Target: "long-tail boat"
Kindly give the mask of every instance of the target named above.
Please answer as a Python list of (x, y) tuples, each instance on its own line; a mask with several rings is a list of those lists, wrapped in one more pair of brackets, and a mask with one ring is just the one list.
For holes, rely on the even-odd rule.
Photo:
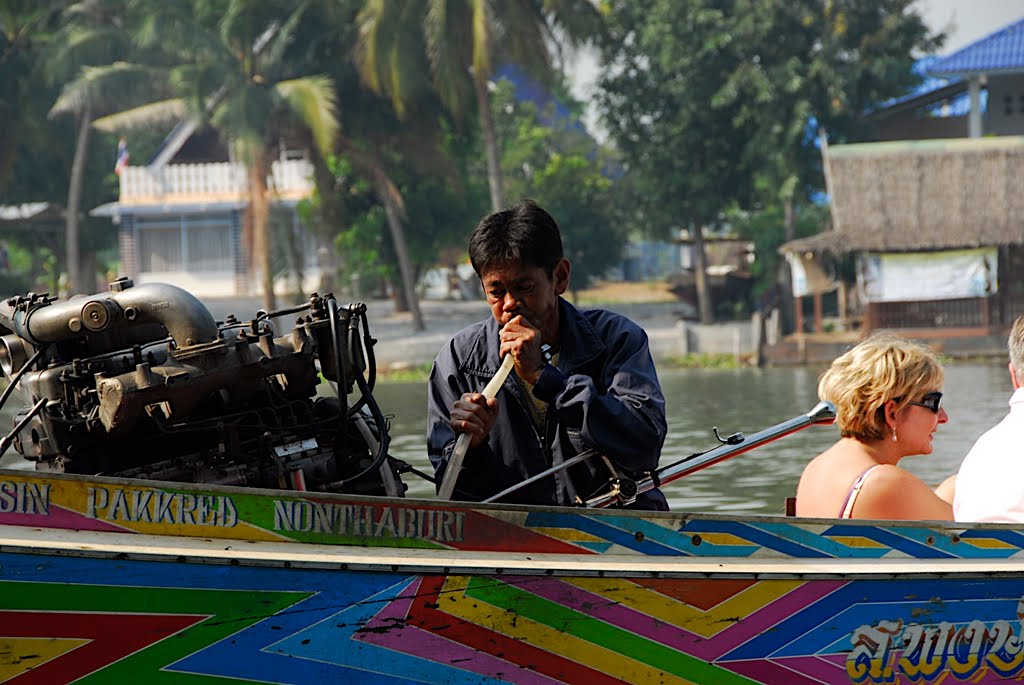
[[(108, 293), (58, 302), (42, 294), (11, 298), (0, 309), (0, 365), (10, 381), (0, 406), (18, 389), (26, 400), (0, 450), (13, 445), (34, 470), (0, 469), (0, 682), (5, 683), (654, 683), (977, 683), (1024, 678), (1024, 534), (1013, 526), (851, 521), (633, 511), (621, 507), (639, 493), (834, 416), (828, 403), (747, 437), (734, 434), (715, 447), (648, 474), (609, 474), (608, 490), (576, 509), (404, 499), (401, 477), (415, 470), (389, 456), (386, 421), (372, 397), (372, 342), (361, 306), (340, 307), (329, 295), (283, 312), (299, 316), (290, 334), (275, 338), (272, 322), (281, 312), (215, 323), (204, 306), (180, 288), (120, 280)], [(320, 375), (337, 390), (332, 398), (316, 394)]]

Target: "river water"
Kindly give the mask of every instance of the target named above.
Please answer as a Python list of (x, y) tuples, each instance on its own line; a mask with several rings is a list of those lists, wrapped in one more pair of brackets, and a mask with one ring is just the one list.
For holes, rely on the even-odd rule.
[[(739, 431), (748, 436), (809, 410), (817, 403), (816, 382), (824, 368), (785, 368), (720, 370), (690, 369), (659, 372), (666, 401), (669, 430), (662, 456), (662, 466), (717, 445), (712, 428), (716, 425), (723, 436)], [(836, 426), (814, 426), (670, 483), (664, 490), (673, 511), (782, 514), (786, 496), (792, 496), (804, 465), (840, 437)], [(958, 364), (947, 366), (943, 401), (951, 420), (936, 431), (933, 454), (905, 458), (900, 464), (929, 483), (936, 484), (955, 471), (977, 437), (1001, 419), (1008, 411), (1007, 402), (1012, 391), (1006, 365)], [(390, 453), (423, 470), (431, 471), (425, 455), (425, 390), (422, 383), (380, 383), (374, 393), (384, 413), (391, 415), (392, 443)], [(434, 486), (414, 476), (406, 476), (410, 496), (429, 496)]]
[[(816, 383), (823, 368), (787, 368), (719, 370), (694, 369), (663, 371), (659, 374), (666, 399), (669, 429), (661, 461), (662, 466), (717, 445), (711, 429), (716, 425), (723, 436), (736, 432), (750, 435), (810, 410), (817, 402)], [(673, 511), (782, 514), (785, 498), (794, 494), (797, 481), (805, 463), (839, 438), (835, 426), (814, 426), (680, 479), (664, 488)], [(954, 364), (947, 366), (943, 403), (950, 415), (950, 423), (940, 427), (934, 439), (934, 454), (905, 458), (900, 464), (934, 485), (955, 471), (977, 437), (1007, 414), (1007, 400), (1012, 390), (1005, 364)], [(390, 453), (424, 471), (431, 472), (425, 449), (425, 383), (380, 382), (374, 394), (383, 412), (390, 417), (392, 441)], [(405, 476), (410, 496), (433, 496), (433, 485), (413, 475)], [(11, 450), (0, 463), (17, 468), (32, 467)], [(2, 425), (7, 426), (20, 398), (16, 393), (3, 410)]]

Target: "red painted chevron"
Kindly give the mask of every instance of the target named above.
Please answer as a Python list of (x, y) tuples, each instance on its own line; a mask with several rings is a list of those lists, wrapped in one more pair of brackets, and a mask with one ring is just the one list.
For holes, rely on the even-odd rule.
[[(444, 600), (440, 595), (445, 580), (445, 576), (428, 576), (423, 579), (416, 599), (409, 610), (409, 623), (447, 639), (555, 679), (570, 683), (586, 683), (590, 685), (617, 685), (623, 681), (576, 662), (481, 626), (443, 612), (438, 607)], [(495, 611), (504, 611), (500, 607)]]
[(630, 579), (635, 584), (655, 591), (691, 606), (704, 610), (709, 610), (721, 602), (730, 598), (756, 584), (757, 580), (705, 579), (696, 579), (689, 581), (677, 579)]
[(592, 550), (550, 537), (523, 527), (474, 511), (468, 511), (463, 541), (451, 544), (455, 549), (480, 550), (494, 549), (494, 540), (500, 540), (502, 551), (513, 552), (568, 554), (595, 554)]
[(88, 639), (89, 642), (8, 681), (9, 685), (59, 685), (72, 682), (199, 622), (206, 619), (208, 615), (162, 615), (123, 613), (103, 613), (12, 611), (0, 611), (0, 634), (6, 637), (21, 638), (34, 638), (39, 637)]

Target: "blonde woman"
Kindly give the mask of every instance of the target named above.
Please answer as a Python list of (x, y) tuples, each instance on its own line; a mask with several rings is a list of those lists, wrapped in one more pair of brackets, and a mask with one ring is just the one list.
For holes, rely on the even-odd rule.
[(872, 336), (836, 359), (819, 380), (818, 397), (834, 402), (841, 439), (807, 465), (798, 484), (796, 512), (798, 516), (832, 518), (952, 520), (953, 476), (935, 490), (897, 464), (906, 456), (932, 453), (932, 441), (938, 426), (948, 421), (948, 415), (940, 405), (944, 374), (938, 359), (928, 347), (892, 336)]

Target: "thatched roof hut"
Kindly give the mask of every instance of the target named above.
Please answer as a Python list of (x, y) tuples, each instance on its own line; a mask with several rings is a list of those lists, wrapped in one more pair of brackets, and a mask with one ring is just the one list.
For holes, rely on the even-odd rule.
[(829, 149), (826, 160), (830, 189), (834, 229), (815, 236), (787, 243), (780, 251), (793, 253), (900, 252), (944, 250), (987, 246), (1024, 244), (1024, 137), (1007, 136), (988, 138), (908, 141), (833, 146)]

